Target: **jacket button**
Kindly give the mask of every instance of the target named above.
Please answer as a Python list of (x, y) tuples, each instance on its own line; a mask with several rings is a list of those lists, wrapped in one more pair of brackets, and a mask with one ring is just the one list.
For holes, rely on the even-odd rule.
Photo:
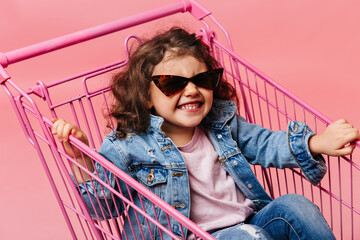
[(173, 172), (172, 175), (173, 177), (178, 176), (180, 177), (183, 176), (183, 172)]
[(182, 208), (182, 209), (186, 208), (186, 205), (184, 204), (173, 204), (173, 208), (176, 208), (174, 209), (178, 208)]
[(252, 185), (250, 184), (246, 185), (249, 187), (247, 188), (252, 188)]
[(147, 176), (147, 181), (149, 182), (153, 182), (155, 177), (154, 176), (154, 169), (151, 169), (151, 174), (150, 172)]
[(223, 135), (219, 134), (216, 136), (220, 139), (223, 137), (221, 136)]
[(167, 146), (161, 148), (162, 151), (164, 151), (168, 149), (171, 149), (173, 147), (171, 145), (167, 145)]
[(221, 163), (225, 162), (226, 158), (227, 157), (222, 157), (221, 159), (219, 155), (218, 159)]
[(233, 161), (233, 165), (237, 165), (239, 163), (237, 161)]
[(298, 124), (295, 124), (294, 129), (295, 134), (298, 130)]

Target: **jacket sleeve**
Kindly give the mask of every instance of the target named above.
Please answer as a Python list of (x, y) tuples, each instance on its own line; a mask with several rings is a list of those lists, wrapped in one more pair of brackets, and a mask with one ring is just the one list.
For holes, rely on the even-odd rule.
[(320, 154), (313, 157), (309, 149), (308, 141), (314, 134), (311, 130), (305, 123), (293, 121), (289, 122), (287, 127), (287, 131), (273, 131), (262, 127), (258, 125), (249, 123), (243, 118), (237, 115), (236, 114), (237, 124), (237, 138), (240, 149), (248, 161), (249, 163), (263, 166), (264, 167), (273, 167), (282, 169), (287, 168), (298, 168), (300, 167), (305, 177), (314, 185), (318, 184), (324, 176), (327, 170), (324, 158)]
[[(122, 214), (123, 208), (123, 203), (116, 195), (111, 193), (110, 189), (105, 186), (107, 185), (119, 192), (119, 188), (124, 195), (124, 196), (128, 196), (128, 190), (125, 184), (122, 183), (122, 181), (116, 181), (115, 176), (113, 173), (104, 167), (98, 162), (94, 161), (95, 168), (94, 173), (99, 179), (90, 179), (84, 183), (82, 183), (77, 186), (78, 190), (81, 194), (87, 206), (91, 216), (95, 218), (104, 219), (112, 218), (117, 217)], [(118, 154), (118, 150), (110, 139), (105, 138), (103, 143), (98, 153), (106, 159), (114, 164), (121, 169), (126, 169), (121, 167), (123, 162), (121, 159), (122, 155)], [(118, 186), (115, 182), (119, 182), (122, 186)]]

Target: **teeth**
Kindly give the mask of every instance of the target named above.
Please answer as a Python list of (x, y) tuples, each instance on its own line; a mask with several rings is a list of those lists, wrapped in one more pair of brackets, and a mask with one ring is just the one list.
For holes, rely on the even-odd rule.
[(191, 105), (193, 106), (187, 105), (181, 106), (180, 109), (186, 109), (186, 110), (190, 109), (194, 109), (198, 108), (200, 104), (196, 104), (198, 105)]

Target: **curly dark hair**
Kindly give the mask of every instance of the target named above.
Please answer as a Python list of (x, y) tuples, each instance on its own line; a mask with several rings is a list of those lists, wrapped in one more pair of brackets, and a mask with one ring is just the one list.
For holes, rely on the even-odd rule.
[[(111, 90), (116, 102), (111, 107), (109, 115), (117, 120), (116, 135), (117, 138), (125, 138), (129, 132), (138, 134), (145, 131), (149, 127), (151, 110), (149, 108), (149, 102), (150, 96), (149, 92), (150, 86), (150, 80), (155, 66), (163, 60), (166, 51), (170, 50), (175, 51), (177, 55), (189, 55), (206, 64), (208, 70), (222, 67), (210, 54), (209, 47), (202, 42), (195, 34), (191, 34), (181, 28), (175, 27), (167, 31), (157, 35), (139, 46), (130, 57), (129, 61), (124, 70), (114, 75), (111, 82)], [(230, 99), (235, 97), (235, 91), (233, 87), (222, 79), (213, 93), (215, 98), (220, 99)]]

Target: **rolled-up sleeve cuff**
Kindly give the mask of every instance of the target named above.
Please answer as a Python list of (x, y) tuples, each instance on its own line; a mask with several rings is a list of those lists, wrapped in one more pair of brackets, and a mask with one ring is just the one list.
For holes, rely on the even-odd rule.
[(70, 175), (72, 179), (73, 183), (78, 190), (81, 194), (82, 195), (88, 192), (92, 195), (96, 195), (94, 193), (94, 189), (93, 185), (90, 180), (89, 180), (84, 183), (77, 184), (77, 183), (74, 176), (72, 175), (74, 174), (70, 174)]
[[(72, 179), (74, 184), (82, 195), (88, 193), (94, 196), (96, 196), (96, 195), (100, 198), (108, 198), (112, 195), (110, 194), (110, 190), (95, 180), (88, 180), (84, 183), (77, 184), (75, 179), (73, 175), (71, 173), (71, 177)], [(102, 166), (96, 163), (95, 162), (95, 166), (97, 170), (96, 172), (94, 170), (93, 174), (98, 175), (96, 174), (97, 171), (99, 177), (105, 182), (109, 184), (112, 188), (115, 186), (115, 178), (113, 174), (109, 171), (107, 170), (103, 171)], [(106, 178), (105, 176), (106, 173)], [(109, 181), (106, 180), (108, 179)]]
[(315, 135), (309, 127), (305, 123), (293, 121), (288, 123), (288, 142), (291, 153), (297, 162), (302, 171), (304, 175), (313, 185), (317, 185), (319, 183), (326, 173), (327, 169), (325, 162), (325, 160), (321, 154), (314, 156), (311, 154), (308, 143), (311, 136)]

